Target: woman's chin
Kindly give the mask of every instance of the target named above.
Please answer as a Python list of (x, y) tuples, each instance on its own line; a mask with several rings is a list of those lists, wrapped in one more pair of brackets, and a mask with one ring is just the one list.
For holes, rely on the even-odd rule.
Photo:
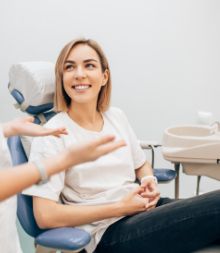
[(74, 98), (71, 98), (73, 104), (79, 104), (83, 105), (84, 104), (93, 104), (95, 102), (96, 104), (97, 99), (92, 98), (87, 96), (74, 96)]

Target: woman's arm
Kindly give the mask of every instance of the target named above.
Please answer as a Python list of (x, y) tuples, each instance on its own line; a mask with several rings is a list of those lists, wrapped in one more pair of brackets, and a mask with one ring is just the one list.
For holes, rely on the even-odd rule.
[(35, 218), (37, 223), (39, 227), (43, 229), (48, 228), (76, 226), (87, 224), (97, 221), (109, 218), (126, 216), (145, 211), (148, 207), (148, 200), (140, 196), (142, 189), (141, 187), (137, 187), (137, 188), (123, 198), (121, 201), (111, 204), (96, 205), (94, 206), (66, 205), (58, 203), (54, 201), (43, 198), (37, 197), (33, 197), (33, 206)]
[(140, 181), (141, 181), (141, 177), (142, 179), (143, 177), (153, 175), (152, 167), (151, 167), (150, 163), (146, 162), (141, 166), (141, 167), (135, 170), (136, 176), (136, 178)]
[(141, 196), (149, 200), (149, 205), (148, 210), (155, 207), (160, 197), (160, 192), (158, 188), (157, 179), (155, 182), (155, 178), (153, 175), (153, 171), (150, 164), (147, 162), (145, 162), (144, 165), (137, 169), (136, 170), (136, 176), (139, 180), (141, 182), (141, 186), (143, 190), (143, 191), (141, 194)]
[[(78, 144), (80, 145), (74, 145), (68, 148), (59, 154), (50, 158), (43, 160), (42, 163), (45, 169), (48, 176), (62, 171), (80, 163), (96, 160), (97, 158), (125, 145), (124, 141), (114, 141), (114, 136), (104, 136), (88, 143)], [(0, 171), (0, 201), (9, 197), (19, 192), (40, 180), (40, 173), (33, 163), (29, 163)]]

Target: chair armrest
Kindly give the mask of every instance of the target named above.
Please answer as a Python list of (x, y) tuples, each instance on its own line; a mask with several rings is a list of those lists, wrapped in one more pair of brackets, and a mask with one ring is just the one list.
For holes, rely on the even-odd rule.
[(91, 236), (85, 231), (81, 229), (75, 228), (58, 228), (54, 229), (51, 229), (44, 232), (38, 235), (35, 239), (36, 244), (39, 245), (46, 247), (51, 248), (62, 250), (80, 250), (84, 248), (90, 241), (91, 240)]
[(161, 145), (159, 142), (150, 140), (139, 140), (140, 145), (142, 149), (150, 149), (154, 148), (162, 146)]
[(155, 141), (143, 140), (139, 140), (139, 141), (141, 148), (147, 150), (145, 149), (149, 149), (151, 152), (151, 165), (153, 169), (154, 167), (154, 157), (155, 155), (154, 148), (160, 147), (161, 145), (161, 144)]

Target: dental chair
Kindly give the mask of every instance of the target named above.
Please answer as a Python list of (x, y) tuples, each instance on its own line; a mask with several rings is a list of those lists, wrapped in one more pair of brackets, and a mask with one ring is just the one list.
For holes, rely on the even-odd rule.
[[(20, 65), (14, 65), (11, 69), (9, 75), (10, 82), (9, 85), (9, 89), (11, 94), (17, 102), (16, 107), (29, 114), (33, 115), (35, 118), (35, 123), (40, 124), (45, 122), (55, 114), (52, 110), (53, 105), (52, 100), (53, 99), (54, 81), (53, 77), (54, 67), (53, 63), (37, 62), (29, 63), (24, 63)], [(39, 228), (34, 217), (33, 210), (32, 197), (18, 193), (18, 200), (17, 217), (22, 227), (27, 234), (34, 238), (36, 249), (36, 253), (54, 253), (58, 250), (65, 252), (79, 252), (90, 242), (91, 238), (87, 232), (77, 228), (72, 228), (68, 227), (44, 230)], [(28, 161), (20, 136), (13, 136), (8, 139), (8, 144), (12, 159), (13, 165), (18, 165)], [(24, 89), (26, 85), (32, 86), (31, 90)], [(44, 92), (44, 96), (38, 94)], [(36, 87), (36, 83), (41, 84)], [(40, 106), (36, 105), (40, 102)], [(21, 92), (19, 91), (27, 91), (25, 92)]]
[[(43, 124), (55, 114), (52, 110), (53, 106), (53, 99), (55, 78), (54, 73), (54, 64), (47, 62), (25, 62), (11, 66), (9, 74), (9, 83), (8, 88), (16, 103), (15, 107), (35, 117), (35, 123), (39, 124)], [(18, 219), (22, 227), (27, 234), (34, 238), (36, 249), (36, 253), (51, 253), (60, 250), (63, 252), (79, 252), (90, 242), (91, 238), (87, 232), (76, 228), (61, 228), (45, 230), (40, 229), (36, 223), (33, 212), (32, 197), (22, 194), (18, 194), (18, 206), (17, 213)], [(18, 165), (27, 162), (30, 146), (31, 138), (15, 136), (8, 139), (8, 144), (11, 154), (13, 165)], [(171, 169), (164, 169), (160, 168), (154, 170), (154, 174), (157, 178), (159, 183), (169, 182), (176, 177), (175, 171)], [(154, 149), (161, 146), (161, 145), (151, 142), (141, 141), (140, 144), (143, 149), (151, 151), (152, 167), (154, 168), (154, 158), (155, 156)]]

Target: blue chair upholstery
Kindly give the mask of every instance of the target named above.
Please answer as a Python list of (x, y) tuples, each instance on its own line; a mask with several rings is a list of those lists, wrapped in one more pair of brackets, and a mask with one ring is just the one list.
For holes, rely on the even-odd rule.
[[(30, 105), (24, 110), (28, 113), (34, 115), (40, 114), (40, 113), (48, 111), (52, 109), (53, 107), (53, 103), (46, 103), (46, 104), (34, 106), (32, 105)], [(21, 92), (16, 89), (14, 89), (10, 92), (11, 94), (14, 98), (16, 101), (18, 105), (22, 105), (25, 101), (24, 102), (24, 98)]]
[[(74, 251), (83, 249), (90, 241), (91, 239), (90, 235), (86, 232), (80, 229), (74, 228), (60, 228), (45, 230), (40, 229), (36, 223), (33, 212), (32, 198), (33, 197), (21, 194), (18, 194), (18, 202), (17, 215), (20, 223), (25, 232), (29, 235), (35, 239), (35, 244), (48, 248), (60, 250), (68, 250)], [(27, 162), (27, 159), (19, 136), (15, 136), (8, 139), (8, 144), (12, 159), (13, 165), (18, 165)]]
[(153, 169), (154, 175), (155, 176), (156, 176), (159, 183), (166, 183), (171, 181), (176, 178), (176, 171), (172, 170), (174, 169), (162, 168), (155, 168)]

